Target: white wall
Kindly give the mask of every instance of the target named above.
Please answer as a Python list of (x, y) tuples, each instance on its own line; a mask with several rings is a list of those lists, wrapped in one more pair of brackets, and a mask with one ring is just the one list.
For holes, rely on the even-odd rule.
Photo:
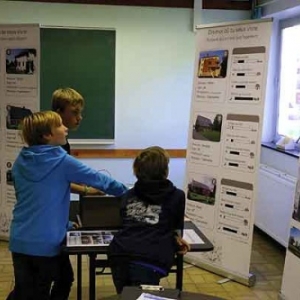
[(267, 4), (262, 7), (262, 15), (265, 16), (269, 16), (278, 17), (282, 18), (291, 17), (292, 15), (299, 14), (300, 10), (300, 0), (274, 0), (276, 1), (271, 1)]
[(30, 3), (20, 2), (0, 2), (0, 23), (38, 23), (45, 25), (115, 28), (117, 32), (116, 45), (116, 129), (115, 148), (141, 148), (155, 143), (170, 148), (184, 148), (186, 144), (189, 108), (191, 98), (194, 46), (194, 35), (191, 24), (192, 20), (192, 9), (163, 9), (135, 7), (69, 4)]
[[(167, 148), (186, 148), (190, 105), (191, 100), (194, 54), (193, 9), (181, 9), (92, 5), (70, 4), (59, 4), (0, 1), (0, 23), (39, 23), (45, 26), (67, 26), (115, 28), (117, 32), (116, 47), (116, 114), (115, 143), (114, 148), (142, 148), (155, 144)], [(97, 169), (107, 169), (114, 177), (127, 183), (134, 182), (131, 168), (132, 160), (107, 160), (82, 160)], [(170, 166), (170, 177), (179, 187), (183, 186), (185, 167), (185, 159), (172, 159)], [(211, 23), (229, 21), (228, 16), (222, 11), (216, 11), (211, 17)], [(245, 18), (245, 14), (238, 12), (229, 13), (235, 20)], [(206, 18), (205, 23), (210, 21)]]
[(298, 158), (293, 157), (267, 148), (262, 147), (261, 152), (261, 163), (272, 167), (278, 170), (288, 174), (295, 177), (298, 177)]

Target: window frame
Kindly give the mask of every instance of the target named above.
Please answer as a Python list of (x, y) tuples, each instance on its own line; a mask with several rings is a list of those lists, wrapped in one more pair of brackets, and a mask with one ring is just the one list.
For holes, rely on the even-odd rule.
[[(280, 104), (281, 82), (281, 77), (280, 79), (282, 64), (281, 60), (282, 50), (282, 33), (284, 29), (298, 25), (300, 26), (300, 15), (298, 15), (298, 16), (281, 20), (279, 22), (278, 30), (277, 35), (277, 39), (278, 39), (276, 44), (277, 46), (275, 52), (276, 59), (275, 64), (278, 68), (277, 68), (279, 71), (274, 81), (275, 89), (274, 96), (276, 99), (276, 108), (275, 106), (276, 111), (275, 116), (276, 121), (275, 126), (275, 131), (274, 142), (278, 141), (283, 135), (280, 135), (278, 131), (278, 127)], [(298, 151), (300, 147), (299, 142), (295, 145)], [(277, 89), (276, 87), (277, 84)]]

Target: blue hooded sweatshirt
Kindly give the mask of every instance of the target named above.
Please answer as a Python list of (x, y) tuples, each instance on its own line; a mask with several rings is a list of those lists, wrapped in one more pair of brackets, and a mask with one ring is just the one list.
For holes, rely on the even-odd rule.
[(37, 146), (25, 147), (22, 149), (13, 166), (12, 173), (17, 200), (13, 212), (13, 217), (10, 232), (10, 240), (9, 249), (13, 252), (36, 256), (54, 256), (59, 254), (61, 245), (65, 237), (68, 225), (70, 198), (70, 183), (85, 184), (101, 190), (112, 195), (119, 196), (123, 194), (127, 189), (124, 185), (101, 173), (90, 168), (66, 153), (60, 146), (42, 145), (35, 145)]

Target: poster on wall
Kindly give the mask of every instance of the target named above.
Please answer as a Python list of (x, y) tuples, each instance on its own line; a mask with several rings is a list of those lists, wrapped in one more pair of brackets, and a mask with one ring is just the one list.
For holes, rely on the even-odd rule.
[(294, 199), (294, 207), (290, 225), (290, 234), (288, 244), (288, 248), (286, 252), (285, 264), (284, 267), (282, 283), (281, 292), (282, 299), (289, 300), (298, 300), (300, 293), (300, 287), (299, 283), (298, 276), (300, 272), (300, 159), (298, 165), (298, 176)]
[(196, 41), (196, 48), (193, 93), (190, 117), (186, 172), (186, 193), (187, 197), (186, 212), (187, 216), (207, 235), (214, 245), (213, 252), (200, 254), (192, 253), (187, 256), (187, 260), (207, 269), (245, 284), (250, 285), (253, 280), (249, 274), (257, 183), (258, 172), (260, 157), (260, 146), (265, 96), (269, 48), (272, 24), (271, 19), (261, 21), (248, 21), (241, 23), (219, 24), (197, 28)]
[(24, 145), (21, 136), (19, 128), (21, 122), (24, 117), (34, 112), (39, 110), (39, 68), (40, 46), (40, 30), (39, 25), (25, 25), (11, 24), (9, 25), (0, 25), (0, 100), (0, 118), (1, 146), (0, 174), (1, 178), (0, 185), (1, 190), (0, 197), (0, 238), (8, 238), (10, 224), (12, 217), (12, 211), (16, 200), (11, 171), (15, 160), (19, 152)]

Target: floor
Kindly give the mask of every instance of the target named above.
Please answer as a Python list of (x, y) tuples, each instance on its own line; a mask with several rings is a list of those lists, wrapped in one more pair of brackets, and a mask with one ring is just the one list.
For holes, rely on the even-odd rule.
[[(244, 300), (265, 300), (278, 299), (278, 294), (280, 289), (285, 255), (285, 250), (264, 234), (258, 230), (255, 230), (252, 252), (252, 256), (250, 272), (256, 275), (257, 280), (255, 286), (250, 288), (235, 282), (230, 282), (219, 284), (217, 281), (223, 278), (191, 265), (185, 264), (183, 290), (193, 292), (198, 292), (221, 297), (225, 299)], [(0, 300), (5, 300), (8, 293), (13, 288), (13, 273), (11, 260), (9, 251), (8, 251), (6, 242), (0, 242)], [(114, 288), (110, 276), (97, 276), (97, 299), (101, 299), (115, 294)], [(83, 270), (84, 274), (83, 279), (83, 300), (88, 299), (88, 264), (87, 257), (85, 257)], [(172, 273), (168, 278), (162, 280), (161, 284), (165, 287), (175, 287), (175, 277)], [(76, 300), (76, 282), (69, 299)], [(75, 272), (76, 270), (76, 262), (73, 256), (72, 260)]]

